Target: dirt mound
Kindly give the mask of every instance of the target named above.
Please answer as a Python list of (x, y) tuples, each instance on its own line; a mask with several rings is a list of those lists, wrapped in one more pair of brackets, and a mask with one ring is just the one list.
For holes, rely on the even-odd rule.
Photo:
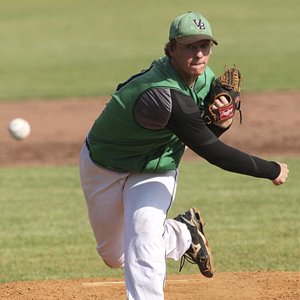
[[(199, 299), (204, 300), (269, 300), (273, 299), (283, 300), (287, 299), (292, 300), (300, 299), (299, 280), (299, 273), (287, 272), (253, 272), (249, 273), (217, 273), (212, 279), (208, 279), (199, 274), (195, 275), (177, 275), (168, 276), (165, 288), (165, 300), (180, 300), (184, 299), (191, 300)], [(1, 299), (10, 300), (20, 299), (27, 300), (36, 299), (51, 300), (56, 299), (73, 300), (78, 299), (82, 300), (89, 299), (126, 299), (125, 286), (124, 281), (117, 279), (109, 279), (57, 280), (46, 281), (5, 283), (0, 285), (0, 291)]]

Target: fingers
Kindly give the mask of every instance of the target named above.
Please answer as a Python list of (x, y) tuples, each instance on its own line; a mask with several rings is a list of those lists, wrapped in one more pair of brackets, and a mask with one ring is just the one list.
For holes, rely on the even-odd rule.
[(229, 103), (228, 99), (224, 96), (219, 96), (221, 97), (216, 100), (219, 104), (219, 105), (223, 106), (228, 104)]
[[(212, 105), (212, 109), (216, 109), (220, 108), (229, 104), (229, 103), (228, 99), (224, 96), (220, 96), (220, 97), (214, 100), (214, 104)], [(222, 128), (226, 128), (230, 127), (233, 121), (233, 119), (231, 118), (221, 121), (217, 122), (215, 122), (215, 126), (216, 125)]]
[(283, 184), (287, 180), (289, 171), (287, 164), (283, 163), (279, 163), (278, 161), (278, 163), (280, 166), (281, 170), (279, 175), (276, 179), (272, 180), (272, 183), (275, 185), (279, 185)]
[(229, 102), (225, 96), (220, 96), (218, 99), (214, 100), (214, 104), (213, 104), (212, 108), (215, 109), (222, 107), (228, 104)]

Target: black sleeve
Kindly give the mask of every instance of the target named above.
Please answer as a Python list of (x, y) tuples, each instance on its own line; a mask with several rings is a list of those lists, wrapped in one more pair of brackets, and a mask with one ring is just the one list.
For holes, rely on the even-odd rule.
[(229, 129), (231, 125), (229, 127), (225, 128), (220, 127), (214, 124), (208, 124), (207, 127), (218, 137), (219, 137)]
[(211, 163), (225, 170), (246, 175), (263, 178), (273, 179), (277, 178), (280, 173), (280, 165), (274, 162), (264, 160), (254, 156), (249, 155), (239, 150), (222, 143), (207, 127), (201, 116), (201, 113), (197, 106), (191, 98), (175, 90), (171, 90), (172, 102), (172, 109), (169, 121), (166, 127), (179, 137), (181, 141), (196, 153)]

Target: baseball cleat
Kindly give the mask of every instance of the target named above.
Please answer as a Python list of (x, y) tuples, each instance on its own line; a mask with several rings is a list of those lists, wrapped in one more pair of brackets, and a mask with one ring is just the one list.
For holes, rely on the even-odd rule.
[(201, 218), (200, 213), (197, 209), (193, 208), (186, 212), (175, 217), (174, 220), (178, 221), (186, 225), (190, 232), (192, 238), (192, 242), (190, 248), (186, 251), (182, 257), (179, 271), (181, 271), (186, 260), (193, 264), (197, 264), (201, 273), (206, 277), (212, 278), (213, 274), (213, 259), (208, 241), (204, 233), (203, 228), (205, 223), (203, 219)]

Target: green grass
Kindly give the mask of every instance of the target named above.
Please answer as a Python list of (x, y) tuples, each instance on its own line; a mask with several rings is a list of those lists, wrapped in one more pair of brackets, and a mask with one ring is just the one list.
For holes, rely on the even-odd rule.
[[(77, 167), (44, 167), (26, 168), (0, 168), (1, 183), (0, 190), (1, 217), (0, 222), (0, 282), (43, 279), (91, 277), (118, 277), (123, 275), (122, 270), (112, 270), (105, 266), (96, 254), (93, 236), (89, 224), (85, 204), (80, 186)], [(289, 181), (283, 186), (275, 187), (269, 181), (228, 173), (201, 161), (182, 162), (176, 201), (170, 212), (170, 217), (174, 216), (190, 207), (195, 206), (201, 210), (206, 221), (206, 231), (213, 249), (217, 271), (247, 271), (266, 270), (299, 271), (299, 209), (299, 185), (300, 159), (287, 159), (291, 169)], [(169, 273), (178, 272), (178, 262), (168, 261)], [(182, 272), (197, 273), (197, 267), (187, 264)]]
[[(174, 17), (189, 10), (201, 11), (210, 21), (219, 44), (215, 49), (210, 64), (217, 74), (222, 72), (225, 65), (236, 64), (240, 67), (243, 77), (244, 91), (282, 90), (300, 90), (300, 82), (293, 72), (299, 66), (300, 40), (296, 38), (299, 34), (299, 22), (300, 0), (286, 0), (284, 4), (280, 0), (250, 1), (229, 0), (223, 5), (218, 0), (206, 1), (174, 1), (66, 0), (45, 1), (35, 0), (2, 0), (0, 14), (0, 58), (1, 62), (0, 101), (17, 101), (35, 98), (44, 99), (110, 95), (119, 81), (148, 66), (153, 59), (163, 55), (163, 47), (167, 39), (169, 24)], [(42, 279), (92, 277), (120, 277), (123, 271), (107, 269), (96, 253), (93, 236), (90, 228), (76, 167), (45, 167), (28, 168), (0, 168), (0, 202), (1, 208), (0, 231), (0, 282)], [(206, 231), (213, 249), (217, 271), (247, 271), (266, 270), (299, 271), (299, 212), (299, 189), (300, 159), (288, 159), (291, 171), (288, 183), (277, 188), (267, 181), (224, 172), (204, 162), (183, 162), (176, 201), (170, 212), (171, 217), (193, 206), (200, 208), (206, 221)], [(178, 271), (178, 262), (168, 261), (168, 269), (170, 273)], [(183, 273), (197, 273), (197, 267), (186, 264)]]
[(300, 89), (299, 81), (292, 71), (297, 69), (299, 65), (300, 40), (296, 38), (299, 34), (299, 20), (300, 2), (296, 0), (285, 0), (283, 4), (280, 0), (250, 1), (229, 0), (224, 5), (217, 0), (200, 2), (195, 0), (185, 1), (151, 1), (89, 0), (85, 1), (75, 0), (44, 1), (36, 0), (2, 0), (0, 15), (0, 57), (1, 63), (0, 100), (14, 100), (38, 98), (65, 98), (77, 96), (101, 96), (111, 94), (117, 84), (133, 73), (147, 67), (152, 60), (163, 55), (163, 46), (167, 40), (169, 24), (174, 17), (189, 10), (201, 11), (212, 23), (214, 33), (220, 44), (214, 50), (211, 65), (217, 74), (221, 73), (226, 65), (237, 64), (242, 70), (244, 91)]
[(0, 281), (64, 278), (86, 276), (113, 276), (120, 273), (104, 268), (95, 250), (95, 244), (89, 224), (85, 204), (79, 183), (77, 168), (73, 167), (43, 167), (39, 168), (4, 168), (0, 170), (1, 184), (1, 204), (0, 237), (1, 243), (0, 247), (1, 277)]

